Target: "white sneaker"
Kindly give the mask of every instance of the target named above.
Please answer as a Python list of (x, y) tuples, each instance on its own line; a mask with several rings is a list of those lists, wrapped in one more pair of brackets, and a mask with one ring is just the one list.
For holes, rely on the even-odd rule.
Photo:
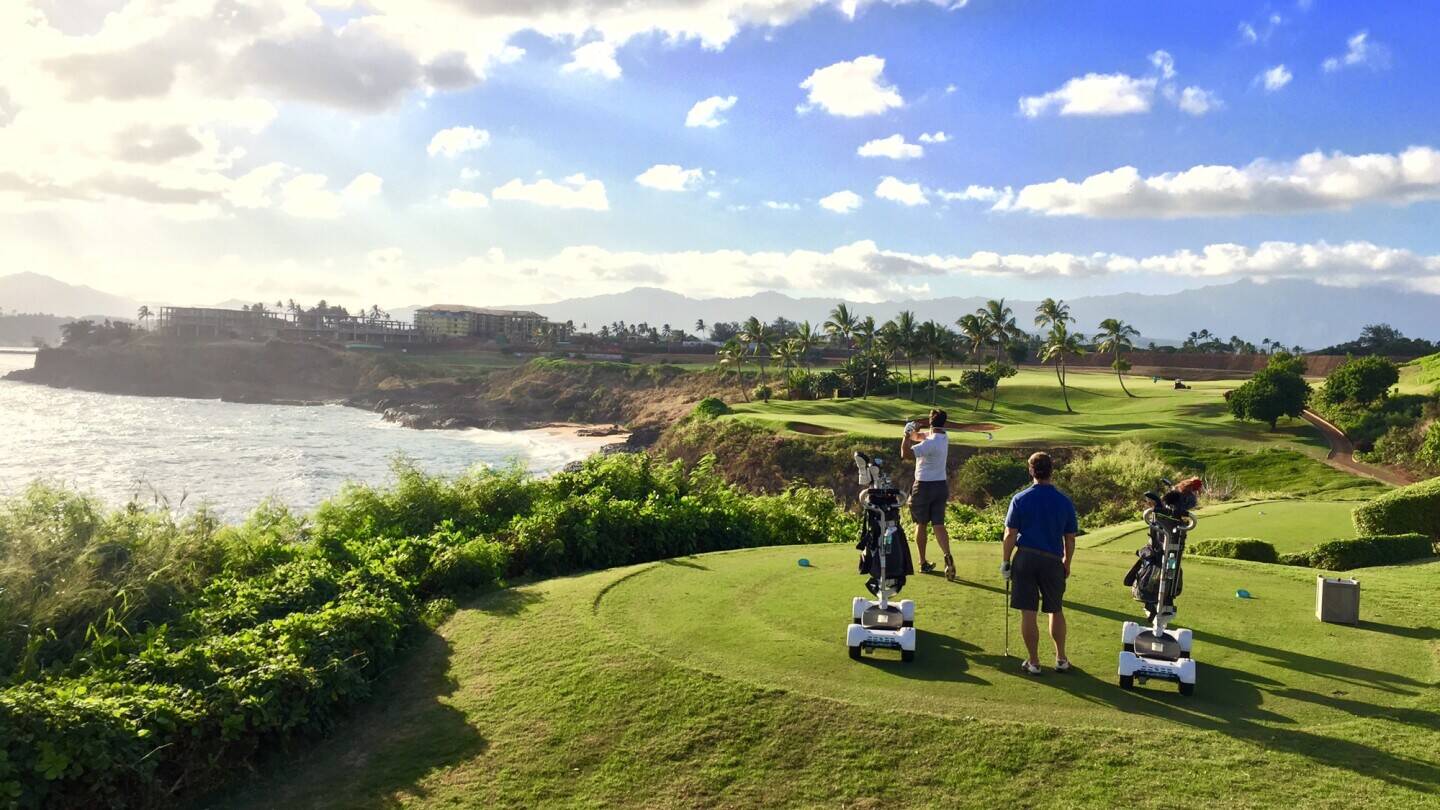
[(1068, 659), (1057, 659), (1055, 666), (1055, 671), (1063, 673), (1071, 670), (1072, 666)]
[(1020, 668), (1025, 674), (1034, 675), (1039, 675), (1042, 673), (1042, 669), (1038, 664), (1034, 665), (1030, 664), (1028, 661), (1022, 660), (1020, 664)]

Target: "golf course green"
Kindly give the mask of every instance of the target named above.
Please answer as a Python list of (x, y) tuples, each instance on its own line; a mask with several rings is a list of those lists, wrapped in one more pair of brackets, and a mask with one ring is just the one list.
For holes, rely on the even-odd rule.
[[(1286, 500), (1249, 503), (1220, 504), (1197, 511), (1199, 525), (1189, 536), (1191, 541), (1224, 538), (1252, 538), (1270, 542), (1281, 554), (1305, 551), (1330, 540), (1355, 537), (1352, 516), (1356, 501)], [(1084, 537), (1079, 543), (1085, 547), (1104, 547), (1112, 550), (1142, 543), (1146, 528), (1139, 520), (1105, 528)]]
[[(1001, 384), (993, 413), (988, 400), (979, 404), (954, 389), (941, 388), (935, 402), (950, 411), (950, 442), (984, 446), (1051, 444), (1088, 445), (1120, 440), (1204, 442), (1252, 450), (1267, 447), (1286, 447), (1323, 459), (1327, 447), (1319, 433), (1302, 421), (1284, 422), (1272, 433), (1265, 425), (1238, 422), (1231, 417), (1222, 395), (1239, 384), (1232, 380), (1190, 382), (1190, 389), (1174, 390), (1169, 380), (1152, 383), (1149, 377), (1131, 377), (1126, 384), (1135, 396), (1127, 396), (1114, 373), (1072, 370), (1069, 375), (1069, 401), (1074, 412), (1067, 412), (1055, 374), (1046, 368), (1026, 368)], [(761, 423), (780, 431), (841, 433), (865, 437), (895, 437), (906, 420), (926, 413), (930, 406), (930, 394), (921, 392), (913, 399), (889, 396), (827, 400), (733, 403), (734, 418)]]
[[(1127, 693), (1114, 683), (1121, 622), (1138, 612), (1120, 581), (1131, 549), (1082, 549), (1070, 582), (1071, 655), (1079, 671), (1025, 678), (1006, 655), (997, 544), (958, 547), (959, 583), (932, 576), (913, 577), (903, 596), (917, 600), (918, 654), (910, 665), (884, 653), (849, 661), (843, 639), (851, 597), (863, 593), (853, 550), (843, 545), (792, 547), (712, 554), (552, 580), (495, 593), (460, 611), (343, 728), (298, 756), (278, 756), (266, 776), (222, 804), (229, 807), (550, 806), (872, 806), (885, 795), (906, 806), (1111, 806), (1123, 791), (1138, 806), (1421, 806), (1440, 789), (1434, 742), (1440, 716), (1437, 664), (1440, 612), (1430, 595), (1440, 562), (1362, 570), (1364, 621), (1359, 627), (1320, 624), (1313, 615), (1314, 570), (1190, 558), (1177, 624), (1194, 629), (1200, 680), (1194, 697), (1180, 697), (1172, 684), (1152, 683)], [(1012, 622), (1011, 652), (1021, 643)]]

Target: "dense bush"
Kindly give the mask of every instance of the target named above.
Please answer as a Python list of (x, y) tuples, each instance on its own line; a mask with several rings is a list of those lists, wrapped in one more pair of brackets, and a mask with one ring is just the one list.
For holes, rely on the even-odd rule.
[(1193, 541), (1190, 545), (1190, 552), (1203, 556), (1271, 563), (1278, 563), (1278, 554), (1273, 545), (1261, 540), (1250, 538), (1218, 538)]
[(19, 806), (121, 807), (162, 803), (213, 788), (263, 747), (294, 732), (324, 732), (346, 706), (366, 696), (373, 680), (417, 629), (464, 595), (495, 588), (512, 579), (639, 562), (710, 550), (852, 539), (858, 528), (829, 491), (801, 487), (775, 496), (747, 496), (717, 479), (711, 458), (690, 471), (638, 454), (591, 459), (579, 469), (539, 481), (505, 469), (441, 480), (401, 465), (390, 488), (350, 485), (306, 519), (266, 504), (241, 525), (219, 528), (203, 514), (179, 521), (167, 513), (133, 507), (110, 513), (74, 493), (36, 487), (0, 510), (0, 614), (9, 635), (0, 636), (0, 674), (10, 673), (0, 694), (0, 800)]
[(947, 508), (947, 529), (952, 540), (968, 542), (992, 542), (1001, 540), (1004, 533), (1004, 516), (997, 508), (979, 509), (968, 504), (951, 502)]
[(1070, 496), (1085, 526), (1099, 526), (1133, 518), (1139, 513), (1144, 493), (1158, 487), (1158, 479), (1171, 474), (1167, 465), (1157, 457), (1150, 446), (1136, 441), (1125, 441), (1073, 459), (1068, 463), (1057, 466), (1054, 478), (1056, 485)]
[(711, 396), (703, 399), (694, 407), (692, 413), (696, 418), (705, 419), (712, 419), (730, 413), (731, 410), (724, 401), (716, 397)]
[(1355, 358), (1351, 358), (1334, 370), (1326, 379), (1317, 395), (1330, 403), (1354, 402), (1365, 406), (1384, 397), (1399, 380), (1399, 369), (1394, 363), (1383, 357), (1371, 355)]
[(1386, 493), (1356, 508), (1352, 515), (1355, 528), (1360, 535), (1368, 535), (1419, 533), (1432, 538), (1440, 538), (1440, 476)]
[(1434, 549), (1430, 538), (1423, 534), (1407, 534), (1366, 536), (1327, 542), (1305, 553), (1306, 562), (1312, 567), (1340, 571), (1366, 567), (1397, 564), (1434, 556)]
[(1232, 415), (1238, 419), (1265, 422), (1273, 432), (1280, 417), (1294, 418), (1300, 416), (1310, 395), (1310, 386), (1299, 374), (1282, 364), (1277, 364), (1257, 372), (1251, 379), (1229, 393), (1227, 398)]
[(1014, 456), (990, 453), (981, 453), (970, 457), (961, 464), (953, 478), (955, 495), (962, 502), (983, 506), (1013, 493), (1027, 485), (1030, 480), (1025, 461)]

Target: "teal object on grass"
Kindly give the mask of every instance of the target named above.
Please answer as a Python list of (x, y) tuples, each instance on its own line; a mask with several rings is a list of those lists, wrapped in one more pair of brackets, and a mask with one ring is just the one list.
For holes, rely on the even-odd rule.
[(798, 562), (800, 567), (810, 567), (810, 561), (805, 558), (800, 558)]
[(1242, 599), (1248, 599), (1252, 598), (1248, 590), (1242, 589), (1238, 589), (1236, 592), (1236, 597)]

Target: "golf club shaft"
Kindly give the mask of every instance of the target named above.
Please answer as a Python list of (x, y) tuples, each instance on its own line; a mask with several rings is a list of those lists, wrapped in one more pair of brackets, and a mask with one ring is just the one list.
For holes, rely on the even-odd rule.
[(1005, 615), (1005, 638), (1004, 643), (1005, 657), (1010, 657), (1009, 644), (1009, 619), (1010, 601), (1009, 596), (1010, 592), (1011, 580), (1007, 577), (1005, 581), (1005, 585), (1003, 597), (1004, 599), (1003, 607)]

